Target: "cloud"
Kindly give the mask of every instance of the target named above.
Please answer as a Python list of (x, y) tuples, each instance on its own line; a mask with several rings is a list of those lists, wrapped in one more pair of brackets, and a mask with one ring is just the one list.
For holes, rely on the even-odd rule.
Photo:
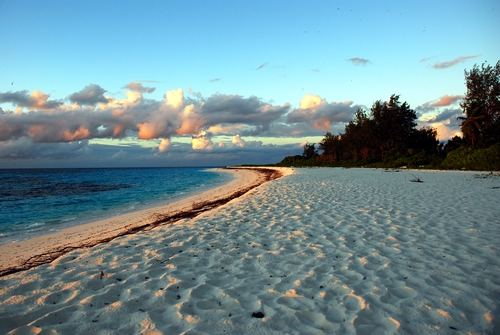
[(110, 157), (114, 160), (121, 159), (125, 158), (130, 155), (125, 151), (126, 150), (121, 149)]
[(23, 91), (0, 93), (0, 103), (11, 103), (16, 106), (21, 107), (26, 107), (32, 109), (40, 109), (44, 110), (57, 108), (63, 104), (62, 101), (56, 100), (49, 100), (50, 95), (37, 90), (33, 91), (30, 95), (27, 90), (23, 90)]
[(181, 119), (180, 126), (177, 128), (176, 133), (181, 136), (187, 134), (198, 134), (203, 126), (205, 125), (205, 121), (201, 115), (198, 107), (193, 104), (185, 106), (179, 114), (179, 118)]
[(158, 147), (158, 149), (160, 153), (164, 153), (170, 151), (172, 147), (172, 143), (171, 143), (170, 139), (162, 139), (160, 144)]
[(458, 102), (464, 98), (464, 95), (444, 95), (436, 101), (430, 101), (423, 104), (414, 109), (419, 117), (425, 114), (431, 113), (435, 114), (440, 111), (440, 107), (444, 107), (456, 105)]
[(433, 65), (431, 66), (435, 69), (444, 69), (450, 67), (451, 67), (460, 63), (462, 63), (469, 59), (477, 58), (478, 57), (482, 55), (480, 54), (476, 55), (466, 56), (462, 56), (458, 57), (451, 61), (436, 63)]
[(157, 150), (153, 151), (149, 146), (143, 147), (139, 145), (133, 145), (129, 144), (125, 147), (118, 147), (106, 144), (99, 144), (88, 141), (65, 143), (34, 144), (27, 138), (16, 140), (16, 147), (8, 146), (6, 142), (0, 142), (0, 156), (3, 168), (20, 168), (67, 167), (81, 168), (86, 167), (159, 167), (170, 166), (174, 167), (197, 166), (225, 166), (245, 164), (267, 164), (276, 163), (286, 156), (301, 154), (303, 149), (296, 144), (274, 145), (264, 145), (259, 141), (247, 141), (247, 146), (243, 147), (230, 145), (216, 146), (211, 150), (193, 150), (191, 143), (176, 143), (169, 152), (159, 154)]
[(255, 134), (269, 131), (271, 123), (277, 120), (283, 115), (289, 111), (290, 107), (288, 104), (281, 106), (274, 106), (264, 103), (258, 98), (254, 96), (247, 98), (237, 95), (228, 95), (216, 94), (208, 98), (201, 107), (201, 116), (205, 121), (205, 126), (236, 124), (243, 124), (254, 127)]
[(372, 63), (368, 60), (363, 58), (355, 57), (356, 58), (351, 58), (346, 60), (348, 61), (355, 65), (360, 66), (365, 66), (370, 63)]
[(424, 121), (428, 123), (444, 122), (448, 124), (455, 123), (460, 126), (461, 122), (457, 121), (457, 117), (463, 115), (463, 114), (462, 110), (458, 109), (446, 109), (443, 111), (439, 112), (436, 114), (426, 118), (423, 118)]
[(258, 70), (259, 70), (265, 67), (266, 65), (267, 67), (268, 62), (266, 62), (262, 64), (255, 69)]
[(330, 131), (331, 129), (332, 123), (341, 123), (343, 124), (351, 121), (356, 110), (363, 106), (355, 105), (350, 101), (342, 102), (336, 102), (328, 103), (319, 96), (315, 96), (310, 94), (305, 96), (300, 102), (300, 108), (294, 110), (287, 115), (287, 124), (302, 123), (309, 123), (316, 129), (323, 131)]
[(180, 89), (167, 91), (166, 96), (165, 94), (166, 104), (168, 105), (175, 109), (178, 109), (183, 105), (184, 101), (184, 97), (183, 90), (179, 88)]
[(94, 106), (98, 103), (107, 103), (108, 99), (102, 95), (107, 91), (96, 84), (90, 84), (80, 91), (72, 94), (68, 97), (72, 103), (76, 103), (83, 106), (88, 105)]
[[(192, 131), (197, 133), (199, 129), (194, 127), (189, 117), (196, 118), (190, 112), (193, 106), (188, 106), (184, 107), (186, 102), (182, 88), (175, 90), (166, 91), (163, 102), (159, 103), (150, 110), (147, 106), (143, 106), (146, 113), (142, 113), (141, 115), (135, 114), (136, 119), (140, 121), (137, 125), (139, 139), (147, 140), (151, 139), (164, 138), (168, 139), (172, 136), (185, 134)], [(182, 118), (186, 118), (185, 122)]]
[[(77, 150), (68, 150), (78, 143), (85, 143), (94, 139), (119, 139), (144, 140), (155, 140), (156, 148), (152, 151), (150, 145), (134, 148), (142, 156), (152, 154), (171, 157), (182, 148), (183, 154), (210, 151), (255, 149), (263, 144), (242, 139), (248, 136), (289, 136), (320, 135), (326, 130), (340, 128), (351, 119), (356, 107), (350, 102), (328, 103), (318, 96), (305, 96), (300, 103), (300, 108), (293, 109), (289, 104), (274, 105), (254, 96), (247, 97), (231, 94), (215, 94), (205, 98), (200, 94), (191, 94), (186, 97), (182, 89), (165, 91), (163, 99), (144, 99), (142, 94), (153, 89), (133, 82), (123, 86), (128, 89), (125, 98), (103, 97), (106, 91), (96, 84), (92, 84), (71, 95), (71, 103), (51, 100), (49, 95), (39, 91), (31, 93), (27, 91), (0, 93), (0, 98), (4, 102), (14, 102), (17, 106), (16, 111), (0, 110), (0, 142), (4, 155), (11, 157), (36, 157), (50, 159), (60, 152), (62, 157), (78, 157), (89, 154), (89, 148), (96, 145), (83, 145)], [(107, 152), (104, 146), (99, 149), (103, 156), (98, 159), (103, 164), (116, 154), (117, 150)], [(175, 142), (178, 136), (186, 136), (191, 139), (191, 145), (178, 147), (182, 141)], [(215, 136), (230, 136), (221, 148), (213, 142)], [(46, 154), (35, 154), (34, 148), (43, 149)], [(25, 111), (26, 106), (39, 106), (36, 110)], [(127, 158), (121, 153), (115, 157), (115, 161)], [(132, 156), (130, 148), (122, 150)], [(25, 154), (21, 148), (26, 147)]]
[(426, 62), (430, 60), (441, 56), (442, 55), (439, 55), (435, 56), (425, 57), (420, 60), (421, 63)]
[(237, 135), (234, 135), (231, 142), (232, 144), (240, 147), (244, 147), (246, 142), (241, 138), (239, 134), (235, 134)]
[(444, 109), (446, 110), (437, 113), (428, 117), (423, 117), (418, 120), (418, 124), (422, 126), (430, 126), (436, 129), (438, 134), (438, 139), (443, 141), (449, 139), (454, 136), (461, 133), (460, 127), (462, 122), (456, 118), (463, 115), (462, 111), (459, 109)]
[(14, 160), (37, 159), (44, 158), (61, 160), (64, 159), (75, 159), (73, 158), (84, 156), (89, 154), (88, 141), (80, 141), (68, 143), (42, 143), (44, 144), (35, 143), (30, 139), (26, 137), (17, 139), (13, 139), (6, 141), (0, 141), (0, 159), (5, 160)]
[(141, 83), (136, 82), (132, 82), (121, 88), (126, 88), (132, 91), (143, 93), (151, 93), (155, 91), (156, 89), (157, 88), (146, 87), (141, 84)]
[(438, 134), (438, 139), (443, 141), (461, 133), (460, 129), (461, 121), (457, 120), (457, 117), (463, 115), (462, 110), (455, 105), (464, 97), (461, 95), (445, 95), (436, 101), (427, 102), (422, 105), (415, 108), (418, 118), (417, 122), (419, 126), (429, 126), (435, 128)]
[[(147, 140), (161, 138), (169, 139), (173, 136), (196, 135), (209, 129), (214, 132), (243, 133), (261, 134), (266, 132), (270, 134), (271, 125), (290, 110), (290, 105), (274, 106), (264, 102), (254, 96), (247, 98), (236, 95), (215, 94), (207, 98), (193, 99), (184, 97), (183, 89), (167, 91), (162, 101), (143, 100), (140, 85), (127, 85), (133, 90), (126, 92), (127, 99), (116, 99), (112, 97), (97, 98), (105, 92), (97, 85), (89, 85), (81, 91), (72, 95), (73, 105), (65, 105), (59, 102), (53, 105), (58, 107), (54, 109), (15, 113), (3, 110), (0, 116), (0, 142), (25, 136), (37, 143), (65, 142), (97, 138), (121, 138), (136, 134), (138, 139)], [(7, 93), (0, 93), (3, 101), (14, 101), (18, 104), (48, 107), (49, 103), (48, 96), (36, 90), (31, 96), (27, 92)], [(104, 101), (93, 105), (86, 105), (97, 101)]]
[(221, 80), (220, 78), (215, 78), (208, 81), (211, 83), (217, 82)]
[(454, 104), (458, 101), (463, 99), (464, 97), (464, 95), (456, 95), (448, 96), (450, 95), (445, 95), (439, 99), (440, 100), (435, 103), (429, 105), (432, 107), (439, 107), (448, 106)]
[(212, 141), (212, 134), (204, 132), (202, 132), (202, 133), (196, 136), (192, 136), (191, 138), (192, 144), (192, 149), (195, 150), (212, 150), (214, 146), (214, 144)]

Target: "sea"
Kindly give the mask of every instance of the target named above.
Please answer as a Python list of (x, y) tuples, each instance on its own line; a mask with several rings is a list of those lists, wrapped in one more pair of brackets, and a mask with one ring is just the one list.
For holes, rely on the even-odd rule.
[(104, 219), (139, 210), (167, 204), (201, 191), (226, 183), (233, 178), (231, 174), (215, 171), (211, 168), (84, 168), (80, 169), (0, 169), (0, 244), (29, 239), (36, 236), (59, 231), (64, 228)]

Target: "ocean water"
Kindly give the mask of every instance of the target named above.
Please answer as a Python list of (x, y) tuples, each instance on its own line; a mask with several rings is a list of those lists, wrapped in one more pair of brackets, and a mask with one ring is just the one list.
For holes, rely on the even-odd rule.
[(117, 169), (50, 169), (0, 170), (0, 244), (27, 239), (36, 236), (60, 230), (60, 229), (147, 208), (166, 204), (178, 198), (227, 182), (232, 178), (231, 174), (212, 171), (206, 168), (121, 168)]

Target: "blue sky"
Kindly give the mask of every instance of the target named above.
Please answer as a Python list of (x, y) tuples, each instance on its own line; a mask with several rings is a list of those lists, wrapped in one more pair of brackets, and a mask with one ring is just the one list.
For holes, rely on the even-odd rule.
[(436, 127), (442, 141), (459, 132), (456, 116), (460, 114), (459, 100), (465, 92), (464, 71), (484, 62), (495, 64), (500, 58), (500, 44), (498, 40), (500, 6), (497, 1), (281, 1), (3, 1), (0, 7), (0, 167), (93, 166), (176, 166), (274, 163), (291, 154), (300, 154), (303, 141), (318, 142), (327, 131), (339, 134), (358, 107), (369, 109), (375, 100), (387, 100), (391, 94), (400, 94), (419, 115), (419, 125)]

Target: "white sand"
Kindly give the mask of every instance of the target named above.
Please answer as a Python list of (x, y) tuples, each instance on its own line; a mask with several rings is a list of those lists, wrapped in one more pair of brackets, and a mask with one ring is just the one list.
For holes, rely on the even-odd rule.
[[(235, 177), (232, 181), (212, 189), (197, 193), (162, 206), (147, 209), (64, 229), (59, 232), (15, 243), (0, 245), (0, 273), (14, 265), (18, 266), (23, 264), (33, 256), (67, 248), (77, 247), (83, 245), (95, 245), (98, 241), (119, 236), (130, 229), (146, 225), (158, 219), (162, 215), (168, 215), (191, 210), (194, 205), (226, 198), (230, 196), (236, 191), (264, 183), (264, 176), (249, 168), (243, 169), (233, 168), (231, 169), (214, 169), (221, 172), (230, 173)], [(291, 173), (290, 169), (274, 168), (285, 175)]]
[[(84, 250), (74, 251), (49, 264), (0, 278), (0, 333), (29, 334), (284, 334), (500, 334), (500, 188), (500, 178), (477, 179), (471, 172), (431, 172), (415, 171), (387, 172), (364, 169), (298, 169), (296, 173), (260, 186), (245, 196), (191, 220), (187, 219), (172, 225), (125, 237)], [(410, 173), (421, 178), (424, 183), (412, 183)], [(251, 317), (253, 312), (263, 312), (264, 318)]]

